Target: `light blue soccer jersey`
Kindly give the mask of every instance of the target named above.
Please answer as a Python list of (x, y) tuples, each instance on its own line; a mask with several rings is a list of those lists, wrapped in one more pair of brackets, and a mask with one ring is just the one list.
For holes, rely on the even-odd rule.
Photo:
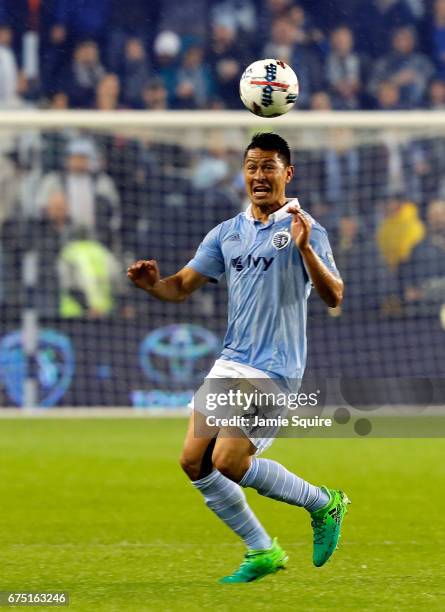
[[(187, 266), (214, 280), (219, 280), (225, 273), (228, 287), (228, 326), (221, 358), (227, 360), (249, 365), (265, 372), (271, 377), (302, 378), (306, 363), (307, 346), (306, 338), (307, 302), (311, 288), (310, 280), (299, 251), (290, 236), (291, 215), (285, 211), (289, 203), (269, 217), (268, 223), (264, 224), (254, 219), (249, 209), (222, 223), (210, 231)], [(331, 272), (338, 274), (326, 230), (307, 214), (312, 223), (310, 242), (314, 250)]]

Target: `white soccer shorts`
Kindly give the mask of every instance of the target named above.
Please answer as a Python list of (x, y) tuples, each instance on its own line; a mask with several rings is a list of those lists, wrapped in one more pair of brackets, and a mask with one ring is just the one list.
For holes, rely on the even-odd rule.
[[(260, 392), (269, 393), (281, 393), (284, 391), (265, 372), (250, 366), (233, 361), (217, 359), (205, 379), (244, 379), (251, 385), (251, 389), (256, 389)], [(257, 449), (255, 454), (259, 455), (271, 446), (280, 427), (268, 428), (269, 437), (259, 437), (259, 432), (264, 431), (264, 428), (240, 425), (239, 428), (253, 444)], [(206, 416), (209, 414), (203, 406), (195, 405), (199, 403), (205, 395), (207, 386), (205, 382), (195, 394), (189, 405), (190, 409), (198, 411)], [(278, 414), (284, 417), (287, 413), (287, 406), (282, 406), (278, 412), (274, 410), (274, 417)], [(261, 386), (261, 379), (266, 379), (268, 382)], [(216, 389), (212, 380), (212, 390)]]

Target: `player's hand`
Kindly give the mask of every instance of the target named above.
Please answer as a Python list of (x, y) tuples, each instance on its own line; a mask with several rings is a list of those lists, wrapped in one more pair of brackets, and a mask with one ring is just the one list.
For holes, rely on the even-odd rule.
[(128, 278), (138, 287), (147, 291), (151, 289), (160, 279), (160, 274), (157, 262), (154, 260), (139, 260), (130, 266), (127, 271)]
[(309, 246), (309, 242), (311, 230), (311, 221), (298, 206), (294, 205), (287, 208), (287, 211), (293, 215), (293, 219), (291, 225), (291, 235), (297, 247), (301, 250), (303, 250)]

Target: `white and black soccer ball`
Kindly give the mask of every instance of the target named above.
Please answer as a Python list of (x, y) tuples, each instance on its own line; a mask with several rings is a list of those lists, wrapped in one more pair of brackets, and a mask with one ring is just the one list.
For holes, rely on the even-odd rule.
[(240, 97), (246, 108), (256, 115), (263, 117), (277, 117), (291, 110), (297, 100), (299, 92), (299, 85), (297, 76), (291, 67), (281, 60), (271, 59), (265, 59), (254, 62), (247, 67), (240, 79)]

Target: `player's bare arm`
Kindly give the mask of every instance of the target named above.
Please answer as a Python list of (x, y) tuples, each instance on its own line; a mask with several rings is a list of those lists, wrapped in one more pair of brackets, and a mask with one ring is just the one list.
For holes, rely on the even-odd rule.
[(177, 302), (182, 302), (192, 293), (208, 282), (209, 278), (203, 275), (191, 268), (185, 267), (175, 274), (171, 276), (161, 279), (159, 268), (156, 260), (139, 260), (130, 266), (127, 271), (128, 278), (139, 288), (147, 292), (154, 297), (162, 301)]
[(316, 291), (327, 305), (334, 308), (340, 305), (343, 299), (343, 295), (344, 285), (342, 280), (331, 272), (316, 253), (310, 244), (311, 223), (309, 219), (298, 206), (292, 206), (287, 209), (293, 216), (293, 220), (291, 226), (291, 234), (296, 246), (300, 251), (302, 257)]

